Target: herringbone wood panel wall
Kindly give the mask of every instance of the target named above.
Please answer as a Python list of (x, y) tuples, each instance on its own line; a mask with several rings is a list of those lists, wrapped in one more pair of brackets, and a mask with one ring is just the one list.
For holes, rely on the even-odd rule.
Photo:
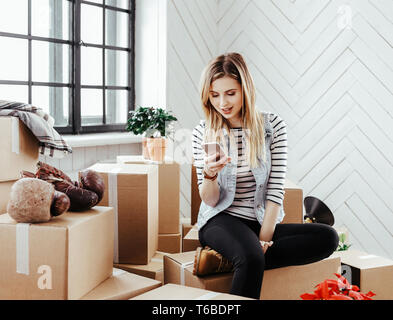
[[(225, 0), (211, 1), (175, 0), (168, 3), (168, 106), (180, 117), (180, 127), (192, 129), (203, 116), (199, 102), (198, 87), (200, 73), (207, 62), (213, 57), (223, 52), (236, 51), (243, 54), (249, 66), (257, 88), (257, 103), (259, 108), (279, 114), (287, 122), (289, 150), (287, 177), (303, 188), (304, 196), (313, 195), (323, 200), (334, 213), (337, 227), (344, 226), (349, 230), (350, 242), (355, 247), (371, 253), (393, 258), (393, 0)], [(184, 216), (189, 216), (190, 192), (189, 165), (183, 165), (181, 211)], [(184, 153), (190, 154), (187, 146)]]

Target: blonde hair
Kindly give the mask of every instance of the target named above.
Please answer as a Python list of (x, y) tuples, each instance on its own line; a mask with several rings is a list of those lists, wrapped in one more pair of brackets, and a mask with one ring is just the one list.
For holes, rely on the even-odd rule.
[(223, 127), (229, 133), (231, 149), (233, 145), (236, 151), (237, 148), (233, 133), (230, 129), (230, 122), (225, 118), (214, 108), (209, 99), (209, 92), (213, 81), (228, 76), (238, 81), (242, 89), (242, 101), (241, 116), (242, 126), (245, 133), (246, 143), (246, 154), (250, 167), (254, 168), (258, 166), (258, 157), (262, 156), (263, 161), (266, 162), (264, 117), (262, 113), (257, 110), (255, 106), (255, 89), (253, 81), (243, 57), (238, 53), (227, 53), (217, 57), (208, 63), (202, 73), (200, 85), (200, 95), (202, 104), (202, 108), (206, 119), (206, 124), (204, 138), (204, 142), (216, 142), (220, 143), (228, 150), (223, 134)]

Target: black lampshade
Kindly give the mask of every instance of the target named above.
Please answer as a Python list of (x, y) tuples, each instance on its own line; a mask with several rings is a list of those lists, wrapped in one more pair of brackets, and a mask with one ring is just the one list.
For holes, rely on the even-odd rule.
[(332, 226), (333, 226), (334, 222), (334, 217), (330, 209), (319, 199), (311, 196), (307, 196), (304, 200), (304, 204), (306, 212), (305, 220), (307, 218), (308, 218), (313, 222), (326, 224)]

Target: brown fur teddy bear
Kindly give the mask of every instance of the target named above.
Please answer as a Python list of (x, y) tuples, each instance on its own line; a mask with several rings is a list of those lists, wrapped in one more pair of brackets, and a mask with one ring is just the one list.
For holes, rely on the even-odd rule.
[(48, 221), (54, 216), (59, 216), (68, 210), (70, 206), (70, 198), (65, 194), (56, 190), (52, 184), (36, 178), (21, 178), (13, 184), (11, 188), (10, 199), (7, 208), (8, 213), (16, 222), (31, 223), (45, 222)]

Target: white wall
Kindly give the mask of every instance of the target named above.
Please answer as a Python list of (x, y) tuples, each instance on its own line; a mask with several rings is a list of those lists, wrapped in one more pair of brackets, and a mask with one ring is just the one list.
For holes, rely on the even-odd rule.
[(218, 47), (217, 28), (218, 1), (214, 0), (201, 0), (195, 1), (173, 0), (168, 2), (167, 31), (168, 38), (167, 43), (167, 106), (179, 120), (176, 126), (179, 132), (185, 132), (175, 139), (174, 148), (174, 157), (181, 164), (180, 187), (180, 206), (181, 216), (190, 218), (191, 190), (191, 143), (189, 130), (193, 128), (203, 117), (199, 95), (199, 81), (201, 72), (204, 66), (216, 55)]
[[(168, 104), (180, 118), (182, 128), (192, 128), (203, 115), (199, 104), (198, 83), (202, 69), (209, 59), (223, 52), (236, 51), (243, 54), (249, 66), (257, 87), (257, 101), (259, 108), (279, 114), (288, 124), (289, 156), (287, 177), (303, 188), (304, 196), (313, 195), (323, 200), (332, 210), (336, 219), (335, 226), (343, 226), (350, 230), (350, 242), (354, 247), (371, 253), (393, 258), (393, 139), (393, 88), (393, 2), (376, 0), (320, 0), (316, 1), (300, 0), (241, 0), (195, 1), (176, 0), (168, 2), (168, 82), (167, 86)], [(184, 167), (182, 171), (182, 215), (188, 215), (190, 177), (188, 168)]]

